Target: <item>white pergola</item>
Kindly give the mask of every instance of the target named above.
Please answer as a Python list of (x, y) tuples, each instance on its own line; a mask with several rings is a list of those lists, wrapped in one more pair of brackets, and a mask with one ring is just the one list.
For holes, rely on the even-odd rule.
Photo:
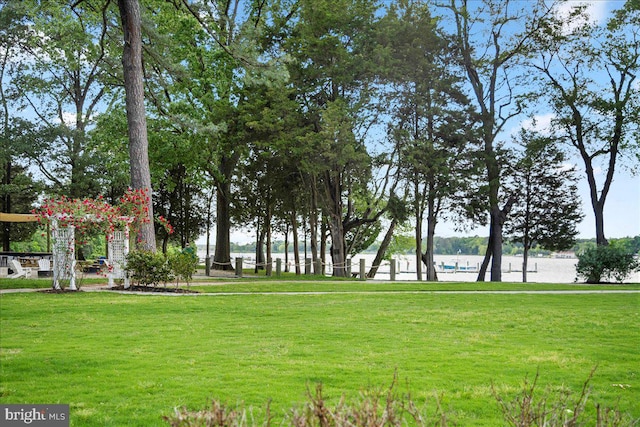
[[(75, 238), (75, 225), (61, 226), (55, 217), (51, 223), (53, 263), (53, 289), (62, 289), (60, 282), (64, 280), (69, 280), (68, 290), (77, 290), (76, 279)], [(108, 255), (106, 261), (109, 286), (113, 286), (114, 280), (119, 279), (123, 280), (125, 289), (129, 287), (129, 281), (125, 271), (126, 257), (129, 252), (129, 225), (134, 219), (129, 217), (120, 217), (124, 226), (122, 230), (116, 230), (107, 235)], [(87, 214), (82, 221), (97, 221), (95, 217)]]

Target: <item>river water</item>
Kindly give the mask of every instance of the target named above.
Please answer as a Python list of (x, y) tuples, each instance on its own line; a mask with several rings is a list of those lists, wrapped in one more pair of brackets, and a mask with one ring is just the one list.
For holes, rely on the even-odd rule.
[[(550, 283), (574, 283), (576, 278), (575, 266), (578, 260), (574, 258), (530, 257), (528, 261), (527, 282)], [(477, 278), (477, 271), (483, 259), (481, 255), (435, 255), (435, 262), (438, 268), (438, 281), (465, 282), (474, 282)], [(502, 282), (522, 282), (522, 268), (523, 258), (515, 256), (503, 256), (502, 269)], [(397, 256), (396, 280), (417, 280), (415, 256)], [(355, 255), (351, 261), (351, 270), (354, 274), (359, 272), (360, 260), (364, 260), (367, 273), (373, 264), (374, 254)], [(236, 258), (243, 258), (243, 268), (250, 268), (255, 267), (255, 255), (234, 253), (232, 257), (232, 264)], [(374, 280), (390, 280), (390, 261), (383, 261)], [(630, 277), (626, 282), (640, 283), (640, 271)], [(283, 271), (285, 260), (284, 254), (272, 254), (275, 270), (275, 259), (281, 259)], [(294, 269), (294, 259), (293, 254), (289, 254), (288, 260), (290, 271)], [(200, 259), (204, 259), (204, 250), (199, 250)], [(331, 274), (331, 264), (326, 267), (327, 274)], [(490, 273), (487, 271), (486, 280), (490, 280)], [(301, 254), (301, 260), (305, 259)], [(457, 263), (458, 269), (454, 269)], [(304, 265), (302, 269), (304, 273)]]

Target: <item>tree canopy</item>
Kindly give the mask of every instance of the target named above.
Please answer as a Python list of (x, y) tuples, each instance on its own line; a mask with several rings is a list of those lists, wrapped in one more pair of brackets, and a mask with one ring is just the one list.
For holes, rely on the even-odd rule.
[[(480, 281), (489, 270), (492, 280), (500, 281), (504, 239), (518, 235), (525, 192), (512, 191), (510, 173), (519, 169), (536, 187), (555, 178), (533, 166), (555, 166), (565, 147), (563, 162), (581, 161), (590, 189), (598, 242), (605, 242), (603, 208), (616, 171), (637, 164), (638, 118), (638, 2), (625, 2), (604, 25), (583, 20), (581, 7), (560, 22), (557, 4), (543, 1), (517, 2), (512, 0), (423, 2), (407, 0), (323, 0), (223, 1), (101, 0), (63, 1), (7, 0), (0, 7), (0, 55), (3, 210), (13, 212), (37, 207), (43, 199), (101, 197), (114, 204), (130, 187), (149, 190), (147, 245), (166, 249), (170, 243), (184, 246), (215, 227), (214, 268), (231, 268), (231, 230), (250, 230), (268, 257), (274, 235), (290, 238), (297, 256), (303, 240), (309, 242), (312, 260), (332, 263), (334, 275), (346, 275), (347, 258), (369, 246), (385, 230), (380, 258), (398, 231), (412, 229), (417, 258), (432, 267), (437, 224), (452, 219), (466, 227), (489, 226)], [(553, 113), (552, 137), (530, 169), (512, 152), (511, 129), (542, 110)], [(581, 217), (545, 204), (537, 215), (550, 217), (570, 234)], [(154, 213), (170, 220), (176, 232), (170, 235), (161, 227), (152, 230)], [(25, 235), (5, 232), (5, 248)], [(598, 188), (595, 172), (599, 166), (606, 172)], [(532, 153), (533, 140), (525, 140), (523, 151)], [(435, 271), (427, 269), (427, 279), (436, 280)], [(534, 241), (555, 246), (538, 235)]]

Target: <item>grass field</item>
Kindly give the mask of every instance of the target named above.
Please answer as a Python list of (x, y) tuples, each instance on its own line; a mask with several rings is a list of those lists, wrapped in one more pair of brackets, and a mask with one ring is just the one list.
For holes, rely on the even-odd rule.
[[(363, 387), (387, 387), (397, 371), (401, 390), (409, 389), (414, 399), (432, 409), (436, 393), (451, 421), (463, 426), (503, 426), (501, 413), (491, 393), (492, 382), (504, 398), (513, 398), (525, 380), (540, 372), (540, 389), (580, 391), (592, 368), (597, 365), (588, 407), (592, 412), (595, 403), (618, 407), (635, 418), (640, 418), (640, 294), (576, 294), (388, 293), (388, 284), (334, 283), (293, 283), (278, 288), (276, 284), (202, 286), (199, 290), (210, 292), (242, 290), (244, 295), (165, 296), (83, 292), (74, 294), (4, 293), (0, 298), (0, 403), (68, 403), (71, 407), (71, 426), (163, 426), (162, 416), (170, 414), (177, 405), (200, 410), (213, 397), (233, 405), (239, 402), (259, 413), (271, 398), (271, 409), (278, 417), (305, 399), (305, 389), (322, 382), (326, 398), (336, 401), (342, 394), (354, 397)], [(283, 295), (273, 290), (302, 290), (325, 290), (331, 293)], [(404, 290), (425, 290), (425, 285), (402, 284)], [(335, 292), (345, 290), (368, 290), (366, 294)], [(251, 294), (255, 286), (273, 293)], [(529, 289), (549, 290), (549, 286), (527, 285)], [(520, 285), (497, 285), (501, 291)]]

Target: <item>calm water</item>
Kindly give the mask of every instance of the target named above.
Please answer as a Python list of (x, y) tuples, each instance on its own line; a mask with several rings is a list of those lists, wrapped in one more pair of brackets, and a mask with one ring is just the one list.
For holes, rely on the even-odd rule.
[[(574, 283), (576, 277), (575, 268), (578, 259), (548, 258), (530, 257), (528, 261), (528, 268), (527, 281), (545, 283)], [(438, 270), (438, 277), (440, 281), (465, 281), (474, 282), (477, 277), (477, 269), (482, 262), (483, 256), (465, 255), (436, 255), (435, 260)], [(522, 266), (523, 258), (514, 256), (503, 256), (502, 271), (502, 282), (522, 282)], [(396, 280), (416, 280), (416, 261), (414, 256), (397, 256)], [(373, 253), (355, 256), (352, 260), (352, 272), (359, 272), (360, 259), (364, 259), (367, 273), (371, 267), (374, 257)], [(390, 261), (383, 261), (374, 280), (389, 280)], [(237, 256), (243, 258), (244, 268), (250, 268), (255, 265), (254, 254), (234, 254), (232, 256), (232, 264)], [(470, 271), (453, 271), (449, 268), (442, 269), (442, 265), (453, 267), (457, 263), (461, 269), (466, 269)], [(636, 273), (626, 281), (636, 283), (640, 282), (640, 273)], [(273, 254), (274, 264), (275, 266), (275, 259), (280, 258), (284, 266), (284, 254)], [(293, 254), (289, 254), (289, 263), (292, 271), (294, 259)], [(204, 259), (205, 250), (198, 250), (200, 257)], [(489, 271), (486, 276), (486, 280), (490, 279)], [(330, 265), (326, 270), (330, 274)]]

